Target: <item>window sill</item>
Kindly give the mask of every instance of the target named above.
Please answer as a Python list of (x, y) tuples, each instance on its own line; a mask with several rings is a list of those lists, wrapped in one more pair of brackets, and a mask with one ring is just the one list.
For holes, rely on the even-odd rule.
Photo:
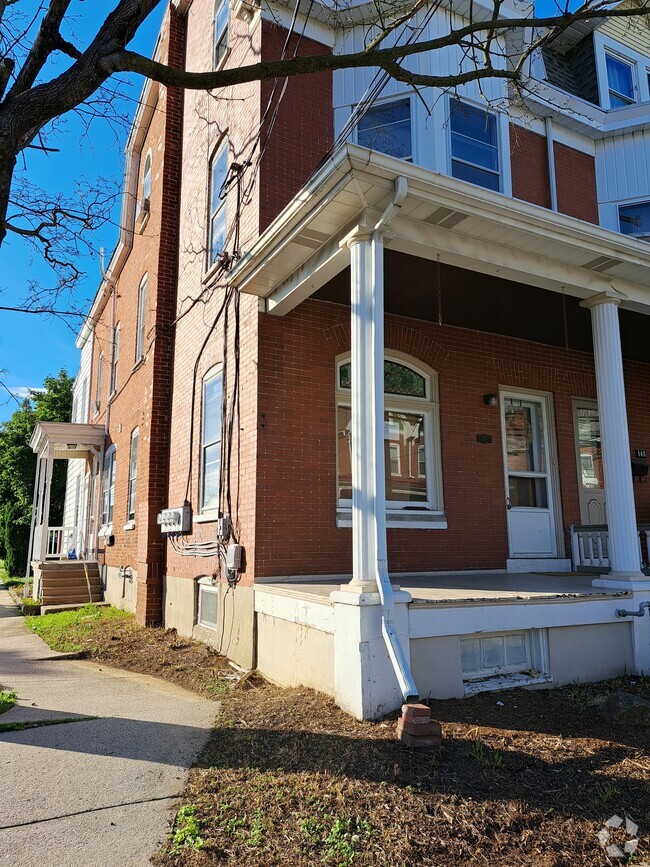
[[(434, 530), (447, 529), (447, 520), (445, 514), (422, 511), (418, 512), (386, 512), (386, 528), (391, 529), (423, 529)], [(350, 509), (342, 508), (337, 508), (336, 521), (337, 528), (352, 528), (352, 513)]]
[(202, 284), (204, 285), (208, 283), (217, 273), (220, 266), (220, 261), (216, 261), (207, 269), (202, 279)]
[(113, 528), (112, 523), (106, 525), (102, 525), (98, 533), (98, 538), (103, 538), (108, 536), (113, 535)]
[(135, 521), (129, 521), (131, 522), (127, 522), (123, 527), (123, 531), (130, 531), (135, 530), (136, 526)]
[(131, 373), (133, 373), (139, 369), (144, 363), (145, 359), (144, 355), (142, 355), (134, 364), (131, 370)]
[(199, 523), (197, 524), (216, 522), (218, 519), (218, 513), (207, 513), (205, 514), (200, 514), (193, 516), (193, 523)]
[(135, 220), (136, 226), (136, 233), (142, 234), (146, 226), (149, 221), (150, 216), (150, 212), (146, 211), (142, 217), (142, 211), (137, 215)]

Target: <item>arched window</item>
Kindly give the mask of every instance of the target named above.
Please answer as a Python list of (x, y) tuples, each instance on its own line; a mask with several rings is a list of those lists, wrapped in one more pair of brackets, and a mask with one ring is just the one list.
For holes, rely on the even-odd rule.
[(228, 0), (215, 0), (213, 26), (213, 68), (217, 70), (226, 53), (228, 48), (228, 28), (229, 6)]
[(227, 176), (228, 166), (228, 152), (227, 139), (221, 145), (213, 157), (210, 164), (209, 216), (208, 263), (209, 267), (215, 264), (225, 249), (226, 241), (226, 198), (222, 196), (222, 188)]
[(135, 356), (136, 362), (140, 360), (144, 355), (145, 330), (146, 308), (147, 282), (147, 274), (142, 279), (139, 287), (138, 298), (138, 305), (136, 333)]
[[(387, 512), (405, 512), (417, 519), (419, 513), (443, 514), (439, 424), (439, 411), (436, 373), (404, 356), (392, 354), (384, 360), (384, 433), (385, 491)], [(336, 366), (338, 504), (341, 509), (350, 508), (352, 503), (351, 418), (350, 394), (351, 384), (351, 365), (348, 357), (340, 358)]]
[(146, 155), (142, 178), (142, 194), (144, 202), (144, 206), (148, 211), (148, 205), (150, 201), (151, 191), (152, 158), (152, 154), (150, 150)]
[(218, 365), (207, 372), (203, 380), (202, 399), (201, 475), (201, 512), (206, 513), (219, 511), (221, 468), (222, 408), (222, 366)]

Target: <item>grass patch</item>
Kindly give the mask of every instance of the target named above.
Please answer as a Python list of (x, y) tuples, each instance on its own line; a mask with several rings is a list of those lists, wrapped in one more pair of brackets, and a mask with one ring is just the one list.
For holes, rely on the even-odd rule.
[(4, 561), (0, 561), (0, 584), (3, 584), (7, 588), (23, 587), (25, 583), (24, 577), (14, 576), (8, 576), (4, 567)]
[(0, 690), (0, 714), (1, 714), (11, 709), (15, 704), (17, 698), (17, 694), (15, 692), (3, 691)]
[(53, 649), (60, 652), (76, 652), (87, 649), (86, 640), (100, 624), (113, 621), (134, 620), (133, 615), (113, 607), (99, 606), (89, 604), (76, 610), (54, 613), (32, 618), (27, 621), (30, 628), (37, 634)]
[(172, 831), (168, 836), (171, 846), (171, 850), (174, 854), (178, 854), (184, 849), (192, 849), (199, 850), (204, 847), (204, 842), (200, 834), (200, 823), (196, 816), (196, 808), (192, 805), (185, 805), (179, 809), (176, 815)]

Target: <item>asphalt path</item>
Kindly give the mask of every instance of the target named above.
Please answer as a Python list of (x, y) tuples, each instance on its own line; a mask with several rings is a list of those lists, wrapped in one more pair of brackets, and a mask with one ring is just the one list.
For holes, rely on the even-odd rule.
[[(7, 591), (0, 586), (0, 688), (18, 692), (18, 705), (0, 716), (0, 724), (24, 721), (77, 720), (18, 731), (0, 733), (0, 865), (15, 867), (142, 867), (167, 835), (172, 810), (183, 787), (186, 773), (205, 743), (218, 711), (218, 704), (156, 678), (139, 675), (56, 654), (26, 626)], [(81, 721), (85, 715), (98, 718)]]

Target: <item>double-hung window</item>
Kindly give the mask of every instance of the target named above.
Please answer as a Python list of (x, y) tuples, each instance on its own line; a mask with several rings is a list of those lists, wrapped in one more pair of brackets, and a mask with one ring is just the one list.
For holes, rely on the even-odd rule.
[(149, 151), (146, 156), (144, 166), (142, 181), (142, 186), (143, 206), (145, 210), (148, 210), (150, 201), (151, 191), (152, 158), (151, 150)]
[(104, 353), (102, 352), (99, 357), (98, 362), (95, 400), (97, 411), (98, 412), (101, 407), (102, 387), (103, 383), (104, 361)]
[[(418, 512), (443, 513), (439, 436), (439, 424), (436, 374), (428, 369), (413, 366), (404, 359), (387, 357), (384, 362), (384, 444), (386, 509), (390, 512), (411, 511), (416, 518)], [(351, 447), (352, 425), (350, 400), (351, 378), (351, 362), (343, 359), (337, 366), (337, 427), (338, 505), (342, 510), (352, 506), (352, 452)]]
[(106, 452), (104, 460), (103, 488), (102, 493), (102, 506), (101, 523), (104, 528), (113, 522), (114, 500), (115, 480), (116, 458), (116, 451), (115, 446), (111, 446)]
[(121, 325), (118, 323), (114, 329), (113, 342), (113, 354), (111, 371), (109, 392), (112, 394), (117, 390), (117, 381), (119, 357)]
[(136, 335), (135, 356), (136, 362), (143, 358), (144, 354), (145, 324), (146, 310), (147, 276), (145, 275), (140, 283), (138, 295), (138, 307)]
[(650, 201), (644, 201), (619, 207), (619, 223), (621, 233), (635, 237), (643, 240), (650, 241)]
[(357, 125), (357, 140), (359, 145), (393, 156), (409, 161), (413, 159), (411, 112), (411, 102), (409, 97), (397, 100), (376, 104), (367, 109)]
[(136, 507), (136, 491), (137, 481), (138, 459), (139, 430), (137, 427), (132, 433), (131, 437), (130, 452), (129, 475), (128, 501), (127, 508), (127, 522), (131, 522), (135, 521)]
[(209, 266), (214, 265), (224, 251), (226, 243), (226, 198), (222, 193), (222, 189), (227, 176), (228, 164), (228, 157), (227, 142), (224, 142), (213, 158), (210, 167), (209, 233)]
[(636, 97), (634, 79), (634, 67), (631, 63), (607, 53), (606, 62), (609, 102), (609, 108), (623, 107), (635, 103)]
[(217, 70), (226, 53), (228, 48), (228, 27), (229, 5), (228, 0), (216, 0), (214, 7), (213, 34), (213, 68)]
[(219, 365), (207, 374), (203, 382), (203, 416), (201, 454), (201, 511), (204, 513), (217, 511), (219, 507), (221, 468), (222, 406), (222, 369)]
[(473, 106), (452, 97), (450, 106), (451, 173), (453, 177), (497, 191), (500, 189), (500, 176), (497, 119), (493, 113)]

